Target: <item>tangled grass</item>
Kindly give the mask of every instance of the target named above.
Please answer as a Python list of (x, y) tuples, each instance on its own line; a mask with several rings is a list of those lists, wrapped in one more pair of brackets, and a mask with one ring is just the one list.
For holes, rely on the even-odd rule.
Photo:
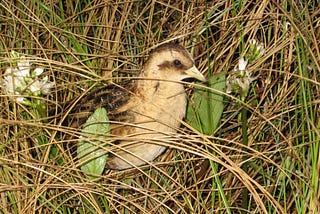
[[(42, 100), (49, 109), (45, 118), (36, 117), (30, 109), (16, 102), (1, 89), (0, 96), (0, 213), (310, 213), (319, 213), (320, 201), (319, 173), (320, 169), (319, 149), (320, 127), (319, 115), (320, 27), (320, 11), (317, 1), (204, 1), (105, 1), (101, 0), (89, 1), (14, 1), (2, 0), (0, 4), (0, 83), (4, 79), (3, 74), (8, 65), (8, 56), (12, 50), (38, 58), (33, 63), (46, 69), (45, 73), (54, 84), (54, 90)], [(63, 125), (64, 115), (60, 115), (64, 103), (82, 96), (92, 86), (101, 82), (118, 82), (136, 75), (144, 60), (152, 48), (167, 41), (178, 41), (186, 46), (195, 57), (198, 68), (209, 78), (220, 72), (230, 75), (251, 39), (259, 41), (265, 45), (265, 54), (253, 63), (248, 65), (248, 69), (255, 81), (251, 84), (244, 102), (235, 94), (224, 93), (224, 110), (219, 125), (212, 135), (201, 133), (186, 123), (170, 143), (170, 149), (149, 166), (118, 172), (109, 170), (93, 181), (84, 176), (77, 163), (63, 145), (73, 143), (64, 137), (65, 133), (77, 135), (79, 131)], [(188, 84), (187, 89), (192, 88), (194, 84)]]

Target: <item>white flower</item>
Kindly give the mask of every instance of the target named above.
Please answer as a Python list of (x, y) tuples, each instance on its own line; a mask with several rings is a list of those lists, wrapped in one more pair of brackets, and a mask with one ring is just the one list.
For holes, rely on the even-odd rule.
[(54, 83), (48, 81), (48, 77), (46, 75), (44, 78), (40, 80), (38, 79), (32, 82), (29, 87), (31, 92), (34, 94), (43, 93), (43, 94), (47, 94), (51, 91), (50, 90), (54, 85)]
[(246, 69), (246, 68), (248, 61), (244, 60), (244, 59), (242, 56), (239, 60), (238, 69), (240, 71), (245, 71)]
[(43, 94), (48, 94), (50, 91), (54, 86), (54, 82), (49, 82), (48, 80), (48, 76), (46, 76), (42, 79), (42, 83), (41, 90)]
[(41, 86), (42, 86), (40, 81), (38, 80), (36, 80), (32, 82), (29, 87), (32, 93), (41, 92)]
[(251, 45), (255, 46), (257, 42), (255, 39), (250, 39), (252, 40), (249, 40), (250, 45)]
[(227, 85), (226, 93), (230, 93), (232, 92), (239, 93), (241, 97), (243, 100), (246, 96), (250, 87), (251, 82), (254, 81), (246, 67), (247, 67), (248, 61), (241, 57), (239, 60), (238, 66), (234, 68), (234, 72), (227, 77), (226, 85)]
[[(7, 94), (15, 94), (15, 92), (21, 91), (25, 89), (26, 84), (23, 76), (22, 76), (17, 68), (7, 68), (5, 74), (4, 79), (2, 83), (2, 87), (3, 87)], [(18, 72), (19, 76), (15, 76)]]
[(32, 72), (31, 69), (30, 61), (25, 58), (27, 57), (22, 56), (18, 53), (13, 51), (10, 56), (17, 61), (16, 66), (9, 67), (7, 68), (2, 81), (0, 85), (3, 89), (7, 95), (14, 95), (15, 100), (20, 103), (26, 104), (31, 102), (24, 96), (39, 96), (42, 94), (49, 94), (50, 90), (54, 85), (54, 83), (49, 81), (48, 76), (44, 76), (41, 80), (39, 76), (44, 72), (44, 68), (35, 68)]
[(27, 103), (27, 99), (24, 97), (20, 97), (22, 96), (18, 97), (17, 96), (16, 100), (18, 103), (25, 104)]
[(249, 42), (249, 46), (247, 47), (243, 57), (240, 58), (237, 66), (234, 67), (234, 71), (227, 77), (226, 83), (227, 87), (226, 92), (229, 93), (233, 92), (239, 94), (242, 101), (244, 101), (247, 95), (250, 88), (250, 85), (256, 78), (251, 77), (251, 73), (248, 71), (247, 67), (248, 63), (252, 63), (262, 57), (265, 53), (264, 44), (252, 38)]
[[(250, 50), (249, 53), (246, 54), (246, 57), (248, 57), (250, 62), (252, 61), (254, 61), (262, 57), (265, 53), (265, 51), (264, 44), (254, 39), (253, 39), (249, 40), (250, 47), (249, 45)], [(250, 60), (251, 58), (251, 61)]]
[(263, 44), (261, 43), (257, 46), (257, 50), (259, 53), (259, 57), (263, 56), (265, 53), (265, 49)]
[(14, 94), (15, 90), (15, 86), (14, 79), (12, 76), (5, 76), (3, 81), (2, 83), (2, 87), (6, 92), (6, 94)]
[(33, 72), (34, 72), (36, 76), (38, 76), (42, 74), (44, 70), (43, 68), (35, 68)]

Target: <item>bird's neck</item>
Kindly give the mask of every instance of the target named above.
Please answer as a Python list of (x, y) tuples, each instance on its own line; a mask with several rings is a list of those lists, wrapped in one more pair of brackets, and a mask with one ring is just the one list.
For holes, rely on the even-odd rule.
[[(163, 121), (165, 127), (160, 130), (170, 132), (175, 131), (170, 127), (177, 127), (185, 116), (187, 101), (185, 92), (184, 87), (181, 83), (159, 80), (139, 80), (137, 89), (139, 88), (137, 93), (140, 105), (135, 108), (134, 110), (138, 115), (143, 115), (147, 117), (143, 117), (139, 116), (138, 120), (145, 121), (150, 121), (150, 117), (158, 121)], [(158, 125), (153, 129), (157, 129)], [(150, 126), (149, 122), (147, 126)]]
[(139, 92), (141, 96), (145, 99), (150, 100), (150, 101), (156, 99), (173, 99), (178, 96), (181, 97), (181, 96), (185, 97), (185, 92), (184, 87), (181, 83), (177, 82), (169, 81), (165, 80), (155, 79), (145, 78), (147, 79), (142, 79), (138, 81), (138, 86), (137, 88), (141, 89)]

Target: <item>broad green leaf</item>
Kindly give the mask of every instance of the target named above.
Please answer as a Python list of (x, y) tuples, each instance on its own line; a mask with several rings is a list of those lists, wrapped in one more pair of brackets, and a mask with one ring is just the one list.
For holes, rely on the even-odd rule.
[(203, 87), (204, 85), (195, 87), (194, 95), (193, 99), (189, 103), (187, 111), (186, 120), (190, 125), (202, 133), (209, 135), (213, 135), (213, 134), (217, 127), (220, 121), (221, 116), (223, 111), (223, 94), (220, 92), (225, 92), (226, 84), (225, 74), (221, 72), (221, 73), (215, 75), (210, 78), (207, 83), (207, 88)]
[(81, 164), (81, 170), (86, 173), (93, 174), (101, 175), (105, 167), (108, 156), (105, 149), (106, 147), (102, 141), (96, 140), (92, 140), (93, 137), (94, 139), (101, 138), (106, 138), (109, 132), (109, 126), (107, 114), (106, 110), (103, 108), (98, 108), (87, 120), (82, 131), (83, 135), (88, 140), (81, 140), (78, 145), (77, 150), (77, 155), (78, 159)]

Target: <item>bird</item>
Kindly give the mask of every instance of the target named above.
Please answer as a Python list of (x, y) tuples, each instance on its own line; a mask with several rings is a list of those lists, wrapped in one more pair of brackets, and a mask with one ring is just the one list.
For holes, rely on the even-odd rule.
[(175, 135), (186, 113), (187, 99), (183, 80), (191, 78), (205, 82), (207, 78), (196, 68), (194, 59), (185, 47), (176, 43), (169, 42), (160, 45), (151, 51), (137, 78), (117, 84), (108, 85), (97, 89), (84, 96), (79, 104), (75, 105), (73, 116), (69, 123), (77, 124), (72, 127), (81, 127), (84, 123), (86, 118), (97, 108), (102, 107), (106, 109), (110, 123), (110, 136), (114, 136), (117, 140), (110, 149), (110, 154), (106, 164), (106, 168), (114, 170), (123, 170), (141, 166), (151, 162), (165, 151), (167, 147), (165, 140)]

